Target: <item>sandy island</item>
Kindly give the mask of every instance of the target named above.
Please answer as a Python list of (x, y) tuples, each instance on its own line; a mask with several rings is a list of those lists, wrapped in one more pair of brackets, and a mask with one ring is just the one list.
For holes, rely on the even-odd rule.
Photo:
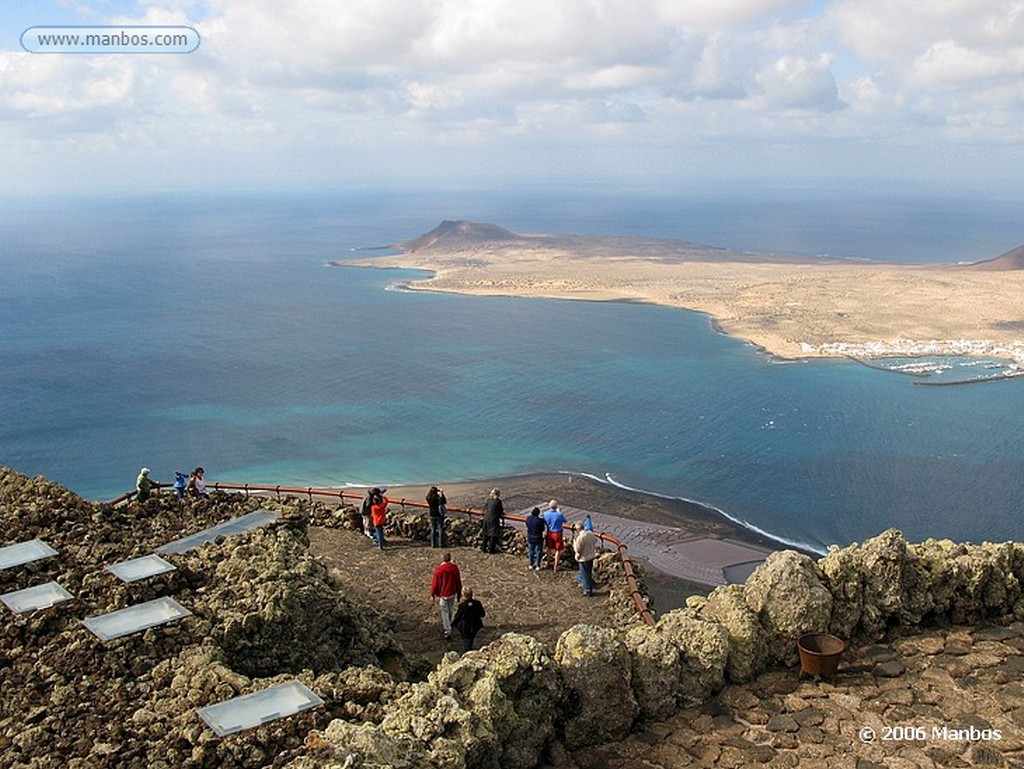
[(914, 265), (738, 252), (672, 240), (632, 237), (520, 235), (492, 225), (446, 221), (427, 235), (395, 245), (403, 254), (332, 262), (337, 265), (414, 268), (431, 272), (431, 277), (410, 283), (408, 288), (469, 294), (611, 301), (638, 301), (708, 313), (721, 331), (747, 340), (780, 358), (956, 354), (1011, 358), (1024, 369), (1024, 246), (992, 260), (968, 265)]

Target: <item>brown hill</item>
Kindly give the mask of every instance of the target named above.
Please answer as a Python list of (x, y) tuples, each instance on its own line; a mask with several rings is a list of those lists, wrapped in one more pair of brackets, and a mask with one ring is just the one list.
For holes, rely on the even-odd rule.
[(1024, 244), (995, 258), (974, 263), (967, 265), (970, 269), (995, 271), (1018, 270), (1024, 269)]
[(459, 220), (445, 220), (432, 230), (414, 239), (395, 244), (395, 247), (409, 253), (421, 252), (431, 250), (448, 252), (470, 250), (485, 245), (507, 244), (522, 240), (522, 237), (497, 225)]

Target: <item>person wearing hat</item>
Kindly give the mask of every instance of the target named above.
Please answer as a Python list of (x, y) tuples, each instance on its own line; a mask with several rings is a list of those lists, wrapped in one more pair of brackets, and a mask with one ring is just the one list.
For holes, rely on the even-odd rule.
[(157, 483), (149, 477), (151, 470), (147, 467), (142, 467), (136, 479), (137, 501), (142, 502), (147, 501), (150, 496), (152, 490), (156, 487)]

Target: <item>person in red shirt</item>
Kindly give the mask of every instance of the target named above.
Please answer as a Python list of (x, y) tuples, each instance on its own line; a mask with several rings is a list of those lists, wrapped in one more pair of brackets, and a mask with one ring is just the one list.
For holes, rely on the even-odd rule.
[(384, 528), (387, 518), (387, 510), (389, 499), (382, 492), (376, 495), (371, 504), (370, 510), (371, 516), (371, 520), (378, 549), (383, 550), (385, 545), (384, 532)]
[(451, 552), (445, 552), (442, 563), (435, 568), (430, 589), (430, 596), (432, 601), (437, 601), (440, 607), (442, 632), (445, 639), (451, 639), (452, 621), (456, 608), (456, 603), (461, 592), (462, 588), (461, 574), (458, 566), (452, 562)]

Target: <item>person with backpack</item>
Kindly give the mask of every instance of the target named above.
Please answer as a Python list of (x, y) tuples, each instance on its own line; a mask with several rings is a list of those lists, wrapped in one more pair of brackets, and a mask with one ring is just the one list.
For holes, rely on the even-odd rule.
[(426, 496), (426, 500), (429, 509), (430, 531), (430, 541), (431, 547), (446, 547), (444, 530), (447, 511), (447, 500), (443, 490), (436, 486), (431, 486)]

